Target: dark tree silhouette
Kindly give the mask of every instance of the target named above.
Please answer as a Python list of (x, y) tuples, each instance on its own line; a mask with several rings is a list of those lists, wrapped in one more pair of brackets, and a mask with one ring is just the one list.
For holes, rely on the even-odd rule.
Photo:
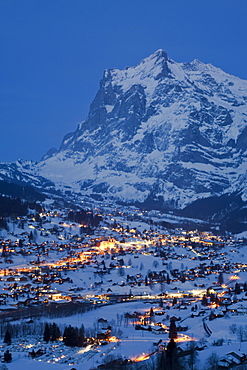
[(51, 334), (50, 332), (50, 328), (48, 323), (46, 323), (45, 326), (43, 340), (44, 338), (44, 341), (48, 343), (50, 339)]
[(172, 318), (170, 319), (169, 334), (169, 338), (172, 339), (177, 339), (177, 328), (175, 322), (176, 321)]
[(55, 323), (54, 323), (50, 326), (51, 340), (51, 341), (55, 341), (60, 338), (61, 334), (60, 330), (57, 324)]
[(220, 272), (218, 278), (218, 284), (221, 285), (224, 283), (223, 272)]
[(177, 299), (178, 298), (174, 297), (172, 302), (172, 306), (176, 305), (177, 303)]
[(11, 343), (11, 336), (9, 330), (7, 330), (4, 337), (4, 343), (6, 343), (8, 345), (12, 344)]
[(78, 346), (79, 338), (78, 332), (78, 328), (73, 327), (69, 325), (68, 327), (65, 327), (63, 337), (64, 344), (67, 346), (72, 346), (70, 347)]
[(177, 348), (174, 339), (171, 339), (167, 346), (166, 357), (166, 365), (165, 369), (168, 370), (177, 370), (179, 369), (178, 365), (177, 356)]
[(236, 294), (240, 294), (241, 292), (240, 284), (238, 283), (236, 283), (235, 286), (234, 293)]
[(151, 306), (150, 313), (150, 323), (154, 321), (154, 312), (152, 307)]
[(63, 341), (66, 346), (68, 346), (72, 347), (76, 346), (80, 347), (83, 346), (85, 337), (84, 334), (85, 329), (84, 328), (83, 323), (79, 329), (77, 327), (73, 327), (70, 325), (65, 327), (63, 335)]
[(208, 302), (206, 295), (203, 295), (202, 300), (202, 304), (203, 306), (207, 306)]
[(8, 351), (10, 350), (6, 350), (6, 352), (4, 354), (4, 362), (9, 363), (12, 361), (12, 354)]

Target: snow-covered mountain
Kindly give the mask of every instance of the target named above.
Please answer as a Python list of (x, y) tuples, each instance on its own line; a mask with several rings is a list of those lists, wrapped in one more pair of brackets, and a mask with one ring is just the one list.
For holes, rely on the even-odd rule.
[(165, 51), (159, 50), (135, 66), (122, 69), (109, 69), (105, 71), (99, 90), (92, 104), (87, 118), (77, 128), (75, 132), (66, 135), (58, 151), (51, 150), (34, 169), (38, 174), (62, 187), (66, 186), (83, 193), (102, 196), (129, 203), (137, 202), (166, 209), (181, 209), (200, 199), (235, 194), (244, 203), (247, 198), (247, 81), (234, 77), (211, 65), (195, 60), (190, 63), (177, 63), (169, 59)]
[(177, 63), (169, 59), (165, 51), (159, 50), (141, 62), (137, 66), (120, 70), (114, 69), (105, 71), (99, 90), (91, 106), (87, 119), (80, 124), (75, 132), (66, 135), (58, 152), (46, 157), (39, 165), (42, 175), (53, 180), (75, 185), (82, 190), (98, 193), (106, 193), (127, 202), (136, 201), (144, 202), (149, 197), (159, 198), (167, 206), (180, 208), (197, 199), (203, 197), (241, 190), (244, 197), (247, 197), (245, 190), (247, 162), (247, 82), (227, 74), (211, 65), (196, 60), (190, 63)]

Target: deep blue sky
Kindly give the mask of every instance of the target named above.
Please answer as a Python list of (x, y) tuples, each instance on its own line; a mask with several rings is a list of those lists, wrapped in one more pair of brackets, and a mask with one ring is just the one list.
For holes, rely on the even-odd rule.
[(105, 68), (121, 68), (134, 65), (158, 49), (162, 48), (167, 51), (169, 57), (179, 62), (189, 62), (195, 59), (212, 64), (231, 74), (247, 79), (247, 0), (241, 0), (18, 0), (0, 0), (0, 45), (1, 49), (0, 68), (0, 136), (1, 140), (0, 151), (0, 161), (12, 162), (20, 158), (38, 160), (52, 147), (58, 148), (64, 135), (76, 129), (78, 123), (86, 117), (91, 103), (98, 89)]

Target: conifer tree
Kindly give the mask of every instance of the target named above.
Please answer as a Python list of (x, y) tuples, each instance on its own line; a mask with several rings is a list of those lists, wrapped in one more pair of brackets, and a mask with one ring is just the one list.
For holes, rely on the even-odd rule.
[(154, 320), (154, 312), (152, 307), (151, 306), (150, 313), (150, 322), (151, 324)]
[(78, 346), (81, 347), (82, 347), (84, 342), (85, 336), (85, 329), (83, 324), (82, 324), (79, 330), (78, 335)]
[(203, 295), (202, 300), (202, 304), (203, 306), (207, 306), (208, 302), (206, 295)]
[(46, 322), (45, 326), (43, 340), (44, 338), (44, 341), (48, 343), (50, 339), (51, 336), (49, 324), (47, 323)]
[(234, 293), (236, 294), (240, 294), (241, 292), (240, 284), (238, 283), (236, 283), (235, 286)]
[(50, 327), (51, 341), (56, 341), (61, 335), (60, 330), (57, 324), (55, 323), (53, 323)]
[(78, 346), (79, 339), (78, 328), (73, 327), (72, 328), (70, 324), (68, 327), (65, 327), (63, 337), (64, 344), (67, 346), (72, 346), (70, 347)]
[(176, 321), (172, 318), (170, 319), (169, 334), (169, 338), (172, 339), (177, 339), (177, 328), (175, 322)]
[(9, 330), (7, 330), (4, 337), (4, 343), (6, 343), (8, 345), (12, 344), (11, 343), (11, 336)]
[(4, 362), (9, 363), (12, 361), (12, 354), (8, 351), (10, 350), (6, 350), (6, 352), (4, 354)]
[(218, 278), (218, 284), (221, 285), (224, 283), (223, 272), (220, 272)]
[(172, 306), (176, 305), (177, 303), (177, 299), (178, 298), (174, 297), (172, 302)]
[(176, 343), (175, 343), (173, 338), (171, 338), (171, 339), (167, 346), (166, 357), (166, 364), (165, 369), (168, 370), (177, 370), (181, 367), (178, 366), (177, 356), (177, 352)]

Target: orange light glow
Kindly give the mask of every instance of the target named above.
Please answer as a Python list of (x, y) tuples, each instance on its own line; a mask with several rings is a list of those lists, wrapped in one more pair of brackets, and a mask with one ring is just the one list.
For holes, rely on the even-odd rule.
[(236, 280), (240, 279), (240, 277), (236, 275), (233, 275), (231, 276), (230, 277), (231, 280)]
[(134, 362), (140, 362), (148, 359), (149, 357), (150, 359), (150, 355), (148, 354), (143, 354), (137, 357), (133, 358), (130, 359)]
[(114, 242), (112, 241), (101, 241), (100, 244), (99, 248), (102, 250), (111, 249), (115, 247), (115, 240)]
[(114, 336), (110, 337), (109, 338), (109, 342), (118, 342), (118, 338)]
[(191, 341), (195, 341), (195, 339), (187, 335), (181, 334), (181, 336), (179, 336), (176, 340), (175, 338), (175, 342), (182, 342)]

